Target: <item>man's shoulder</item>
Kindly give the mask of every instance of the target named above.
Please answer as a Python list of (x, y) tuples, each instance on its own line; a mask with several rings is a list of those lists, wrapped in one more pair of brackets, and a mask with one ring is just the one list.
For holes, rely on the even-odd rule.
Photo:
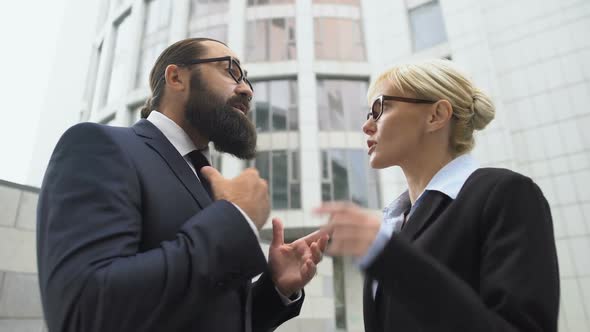
[(90, 122), (81, 122), (72, 126), (66, 130), (60, 139), (60, 143), (71, 142), (77, 143), (91, 141), (102, 141), (117, 140), (122, 135), (127, 135), (132, 132), (130, 128), (126, 127), (118, 127), (96, 123)]
[(91, 122), (80, 122), (70, 127), (65, 131), (64, 135), (87, 135), (91, 133), (97, 134), (101, 134), (110, 135), (115, 134), (119, 132), (127, 132), (131, 130), (129, 127), (120, 127)]
[(72, 126), (65, 131), (56, 144), (53, 152), (52, 159), (59, 156), (75, 154), (76, 155), (84, 155), (88, 153), (94, 153), (102, 151), (110, 151), (121, 150), (119, 151), (131, 150), (134, 145), (133, 132), (131, 128), (110, 126), (91, 122), (82, 122)]

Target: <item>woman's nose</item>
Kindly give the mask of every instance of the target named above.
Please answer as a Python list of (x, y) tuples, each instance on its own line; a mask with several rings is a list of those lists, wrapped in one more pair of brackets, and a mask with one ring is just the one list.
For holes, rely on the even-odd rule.
[(362, 127), (362, 130), (365, 134), (370, 135), (374, 134), (376, 130), (376, 124), (374, 120), (370, 117), (365, 121), (365, 122)]

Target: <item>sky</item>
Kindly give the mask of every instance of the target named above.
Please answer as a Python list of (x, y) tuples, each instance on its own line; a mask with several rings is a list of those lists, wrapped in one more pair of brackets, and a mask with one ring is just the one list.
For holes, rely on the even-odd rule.
[(63, 16), (66, 0), (7, 0), (0, 2), (0, 40), (2, 44), (0, 51), (0, 72), (3, 77), (0, 81), (0, 150), (2, 157), (0, 161), (0, 179), (18, 183), (26, 183), (32, 155), (36, 143), (40, 114), (46, 111), (43, 106), (52, 65), (55, 59), (55, 48)]

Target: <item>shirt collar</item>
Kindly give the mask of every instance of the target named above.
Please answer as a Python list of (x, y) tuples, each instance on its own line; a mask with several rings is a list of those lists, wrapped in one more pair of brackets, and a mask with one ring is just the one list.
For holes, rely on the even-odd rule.
[[(183, 157), (194, 150), (198, 150), (194, 143), (186, 133), (179, 125), (162, 113), (157, 111), (151, 111), (147, 119), (149, 121), (161, 131), (174, 147)], [(208, 148), (200, 151), (208, 158)]]
[(478, 162), (470, 155), (463, 155), (454, 159), (437, 172), (415, 202), (414, 206), (411, 206), (408, 189), (405, 191), (389, 205), (383, 209), (385, 221), (390, 222), (398, 222), (400, 217), (409, 209), (414, 210), (423, 195), (425, 191), (438, 191), (443, 193), (454, 200), (470, 175), (479, 168)]
[(424, 191), (438, 191), (443, 193), (454, 200), (469, 177), (473, 172), (479, 168), (479, 164), (470, 154), (465, 154), (454, 159), (437, 172), (426, 187)]

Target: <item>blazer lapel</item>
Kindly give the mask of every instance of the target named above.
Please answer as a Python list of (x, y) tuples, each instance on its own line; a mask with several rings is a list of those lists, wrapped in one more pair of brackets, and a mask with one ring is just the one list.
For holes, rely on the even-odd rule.
[(400, 236), (404, 237), (412, 241), (416, 239), (423, 231), (428, 226), (440, 215), (452, 200), (452, 199), (440, 192), (436, 191), (427, 191), (421, 200), (420, 204), (416, 209), (409, 217), (405, 225), (400, 232)]
[(132, 126), (137, 135), (145, 138), (145, 143), (158, 153), (168, 165), (173, 172), (201, 207), (204, 208), (213, 202), (206, 191), (190, 168), (186, 161), (162, 133), (162, 132), (149, 121), (142, 119)]
[(373, 279), (365, 275), (364, 283), (363, 296), (363, 301), (364, 323), (366, 332), (370, 332), (377, 331), (378, 322), (376, 313), (377, 308), (373, 296), (372, 283), (373, 285)]

